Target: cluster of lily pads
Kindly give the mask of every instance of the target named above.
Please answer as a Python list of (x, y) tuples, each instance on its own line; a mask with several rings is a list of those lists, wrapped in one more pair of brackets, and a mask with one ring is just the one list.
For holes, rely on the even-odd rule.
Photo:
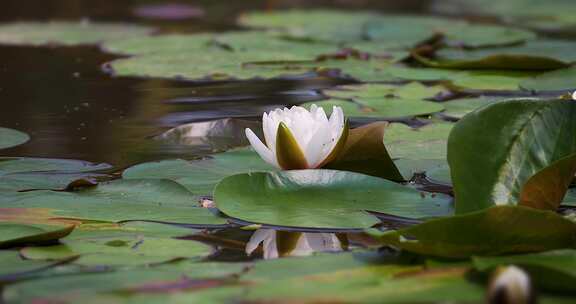
[[(546, 39), (527, 29), (481, 24), (445, 18), (322, 11), (293, 11), (273, 13), (249, 13), (238, 21), (250, 30), (218, 34), (153, 34), (153, 28), (91, 23), (16, 24), (0, 26), (0, 44), (65, 45), (100, 43), (103, 50), (129, 56), (107, 64), (106, 69), (118, 76), (180, 77), (203, 81), (260, 78), (342, 77), (364, 82), (323, 90), (326, 101), (302, 105), (305, 109), (334, 116), (363, 124), (355, 129), (338, 122), (315, 141), (330, 146), (306, 148), (302, 141), (307, 129), (297, 131), (298, 117), (290, 123), (280, 117), (265, 119), (263, 142), (258, 143), (259, 125), (252, 124), (249, 138), (265, 161), (252, 148), (238, 148), (195, 160), (174, 159), (138, 164), (114, 175), (110, 165), (82, 161), (33, 158), (0, 158), (0, 285), (7, 302), (53, 301), (58, 302), (108, 302), (169, 300), (173, 302), (210, 301), (393, 302), (480, 301), (484, 296), (487, 279), (497, 266), (514, 264), (524, 269), (547, 302), (571, 302), (576, 284), (576, 224), (573, 211), (576, 199), (572, 185), (576, 171), (576, 103), (566, 95), (576, 84), (574, 42)], [(365, 248), (306, 257), (259, 261), (223, 262), (214, 257), (214, 248), (241, 247), (269, 258), (315, 250), (315, 236), (346, 249), (350, 232), (366, 239)], [(250, 235), (245, 242), (209, 243), (210, 232), (239, 226)], [(0, 149), (25, 143), (29, 136), (15, 130), (0, 128)], [(502, 99), (498, 94), (532, 95), (548, 97)], [(407, 117), (421, 125), (416, 128), (405, 125)], [(187, 135), (171, 130), (164, 137)], [(424, 181), (413, 178), (425, 171)]]

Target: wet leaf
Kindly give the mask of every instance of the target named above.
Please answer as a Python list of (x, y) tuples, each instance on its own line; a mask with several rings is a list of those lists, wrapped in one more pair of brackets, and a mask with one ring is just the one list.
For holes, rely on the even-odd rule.
[(393, 162), (385, 146), (383, 141), (386, 131), (387, 123), (381, 122), (377, 122), (371, 124), (350, 130), (346, 144), (336, 160), (327, 164), (326, 168), (356, 172), (379, 177), (395, 181), (403, 181), (404, 179)]
[(459, 119), (463, 117), (467, 114), (487, 105), (499, 102), (506, 99), (502, 98), (480, 96), (475, 98), (468, 98), (456, 99), (444, 102), (442, 104), (445, 108), (444, 115), (455, 118)]
[(576, 247), (576, 240), (574, 236), (576, 232), (576, 223), (566, 219), (550, 211), (543, 211), (532, 208), (513, 206), (496, 206), (484, 210), (462, 215), (430, 220), (424, 223), (396, 231), (384, 232), (372, 232), (374, 236), (384, 244), (396, 246), (405, 250), (421, 254), (453, 258), (464, 258), (474, 255), (497, 255), (513, 253), (535, 252), (556, 249)]
[(20, 22), (7, 24), (0, 26), (0, 44), (41, 46), (44, 45), (70, 45), (93, 44), (111, 40), (123, 39), (138, 36), (144, 36), (149, 34), (154, 30), (151, 28), (126, 24), (102, 23), (78, 22)]
[(4, 149), (20, 145), (28, 141), (31, 138), (25, 133), (12, 129), (0, 127), (0, 149)]
[(448, 144), (448, 160), (450, 165), (456, 199), (456, 212), (460, 214), (483, 209), (494, 205), (519, 204), (521, 200), (521, 194), (526, 184), (531, 177), (563, 158), (570, 156), (576, 152), (576, 103), (570, 101), (518, 99), (502, 102), (488, 106), (466, 116), (456, 124), (450, 136)]
[(376, 177), (350, 172), (330, 170), (292, 170), (280, 172), (238, 174), (227, 177), (218, 184), (214, 193), (215, 203), (220, 210), (229, 216), (250, 222), (281, 226), (335, 229), (369, 228), (379, 222), (377, 218), (365, 211), (379, 212), (402, 217), (422, 218), (446, 215), (451, 213), (451, 205), (449, 197), (442, 195), (431, 195)]

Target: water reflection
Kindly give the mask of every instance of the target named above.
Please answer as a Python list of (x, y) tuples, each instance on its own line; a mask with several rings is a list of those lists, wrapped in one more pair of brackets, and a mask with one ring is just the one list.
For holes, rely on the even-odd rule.
[(318, 252), (334, 252), (347, 250), (347, 240), (345, 235), (330, 233), (287, 232), (285, 231), (279, 231), (272, 229), (259, 229), (254, 232), (246, 246), (245, 251), (249, 256), (261, 246), (264, 259), (271, 259), (290, 256), (306, 256)]

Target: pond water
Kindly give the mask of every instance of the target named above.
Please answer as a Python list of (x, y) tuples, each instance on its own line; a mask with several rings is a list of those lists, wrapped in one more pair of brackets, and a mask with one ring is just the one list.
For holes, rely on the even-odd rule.
[[(398, 291), (423, 286), (423, 292), (405, 302), (420, 302), (432, 294), (445, 303), (446, 290), (466, 286), (455, 301), (474, 302), (484, 296), (485, 270), (468, 260), (460, 264), (428, 256), (428, 252), (450, 258), (470, 257), (477, 244), (456, 234), (457, 244), (430, 244), (425, 255), (402, 252), (381, 242), (382, 233), (429, 223), (427, 219), (457, 215), (446, 146), (455, 122), (473, 110), (512, 97), (555, 98), (574, 88), (555, 70), (574, 78), (573, 33), (535, 22), (510, 30), (494, 26), (504, 21), (489, 14), (471, 16), (466, 20), (483, 23), (478, 28), (452, 20), (467, 16), (433, 4), (440, 1), (467, 12), (453, 1), (305, 0), (204, 1), (4, 0), (0, 6), (0, 24), (24, 21), (81, 20), (80, 25), (119, 22), (156, 28), (153, 35), (144, 34), (134, 54), (129, 38), (107, 41), (106, 48), (122, 50), (115, 54), (96, 44), (28, 46), (16, 43), (0, 44), (0, 136), (6, 127), (27, 133), (31, 140), (0, 151), (0, 226), (16, 222), (15, 235), (41, 229), (41, 240), (0, 239), (0, 287), (0, 303), (48, 299), (54, 286), (66, 304), (90, 294), (96, 303), (123, 302), (125, 295), (163, 301), (167, 293), (176, 301), (206, 301), (243, 298), (244, 289), (253, 286), (265, 295), (254, 300), (271, 299), (257, 284), (272, 284), (277, 279), (289, 278), (291, 286), (308, 296), (318, 294), (328, 303), (341, 284), (340, 297), (362, 303), (391, 279), (407, 277), (413, 283), (398, 287)], [(262, 113), (280, 107), (323, 101), (327, 104), (343, 106), (353, 128), (384, 119), (391, 124), (356, 133), (362, 146), (359, 164), (329, 163), (331, 170), (304, 175), (299, 171), (277, 171), (246, 148), (245, 127), (260, 132)], [(313, 8), (416, 15), (415, 19), (393, 19), (407, 32), (395, 33), (372, 19), (361, 28), (374, 37), (392, 37), (389, 42), (362, 36), (357, 48), (347, 46), (348, 29), (319, 28), (317, 41), (297, 31), (264, 38), (271, 44), (263, 48), (278, 59), (254, 54), (262, 34), (224, 36), (231, 31), (250, 31), (236, 20), (250, 12), (275, 12), (293, 8), (308, 10)], [(137, 56), (172, 67), (169, 58), (183, 55), (148, 37), (209, 33), (225, 33), (199, 46), (191, 38), (182, 48), (216, 53), (258, 75), (274, 74), (279, 65), (286, 78), (251, 77), (247, 80), (210, 79), (190, 80), (167, 68), (170, 77), (147, 77), (147, 66), (130, 69)], [(537, 28), (540, 36), (566, 39), (526, 48), (538, 59), (486, 60), (484, 52), (501, 54), (538, 38), (526, 28)], [(576, 206), (573, 186), (560, 209), (569, 215)], [(358, 282), (368, 298), (349, 296), (342, 291), (355, 289)], [(307, 61), (310, 39), (316, 48), (326, 51)], [(473, 217), (462, 230), (492, 223)], [(306, 282), (331, 285), (327, 290), (307, 290)], [(398, 236), (397, 245), (419, 244), (411, 237)], [(466, 232), (475, 237), (499, 241), (498, 236)], [(301, 262), (283, 257), (317, 255)], [(557, 217), (544, 224), (569, 226)], [(550, 247), (568, 239), (561, 231)], [(528, 242), (544, 242), (545, 237), (530, 235)], [(269, 291), (275, 300), (284, 284)], [(440, 288), (428, 293), (429, 282), (439, 283)], [(394, 299), (397, 290), (392, 283), (387, 295)], [(327, 46), (342, 37), (335, 52)], [(446, 14), (444, 21), (425, 19)], [(2, 272), (14, 259), (15, 268)], [(538, 58), (552, 49), (551, 58)], [(427, 27), (445, 30), (446, 36)], [(221, 59), (206, 57), (206, 64)], [(279, 26), (273, 18), (264, 21)], [(422, 21), (412, 30), (410, 23)], [(151, 74), (164, 75), (161, 68)], [(213, 292), (202, 298), (202, 290)]]

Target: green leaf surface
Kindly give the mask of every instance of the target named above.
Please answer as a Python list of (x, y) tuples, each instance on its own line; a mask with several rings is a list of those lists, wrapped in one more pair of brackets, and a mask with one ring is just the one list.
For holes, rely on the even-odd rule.
[(456, 212), (460, 214), (483, 209), (494, 205), (513, 204), (520, 204), (520, 194), (527, 181), (534, 175), (559, 160), (576, 152), (576, 102), (560, 100), (542, 100), (520, 99), (490, 105), (468, 115), (458, 122), (450, 135), (448, 146), (448, 160), (450, 165), (456, 200)]
[(526, 207), (508, 206), (496, 206), (484, 210), (462, 215), (430, 220), (424, 223), (390, 232), (373, 232), (373, 236), (378, 239), (384, 244), (392, 245), (408, 251), (426, 255), (453, 258), (466, 258), (473, 255), (497, 255), (515, 253), (535, 252), (555, 249), (570, 248), (576, 248), (576, 223), (566, 219), (555, 213)]
[(19, 45), (31, 45), (35, 46), (50, 45), (71, 45), (94, 44), (110, 40), (124, 39), (137, 36), (144, 36), (152, 33), (153, 29), (147, 27), (127, 24), (103, 23), (77, 22), (65, 22), (22, 22), (6, 24), (0, 26), (0, 44)]
[(433, 17), (402, 15), (382, 15), (365, 12), (354, 13), (325, 10), (291, 10), (279, 12), (260, 12), (245, 14), (239, 20), (240, 24), (256, 28), (267, 28), (278, 32), (292, 39), (297, 39), (341, 43), (350, 43), (353, 47), (355, 42), (374, 41), (380, 49), (409, 48), (438, 34), (444, 34), (449, 44), (462, 45), (472, 47), (507, 44), (533, 39), (536, 35), (527, 31), (496, 26), (470, 24), (462, 21)]
[(75, 192), (33, 191), (0, 198), (0, 205), (9, 218), (16, 220), (43, 220), (53, 218), (59, 218), (73, 220), (82, 222), (91, 221), (116, 222), (130, 220), (142, 220), (171, 222), (200, 225), (223, 225), (226, 221), (212, 214), (208, 209), (199, 207), (194, 195), (177, 183), (169, 180), (148, 179), (146, 180), (120, 180), (99, 184), (98, 186)]
[(0, 191), (18, 191), (34, 189), (48, 189), (61, 190), (67, 187), (71, 182), (82, 179), (90, 180), (96, 177), (104, 177), (105, 175), (96, 172), (112, 168), (110, 165), (103, 163), (93, 163), (84, 161), (63, 159), (33, 158), (18, 158), (0, 157)]
[(446, 155), (447, 139), (453, 127), (452, 123), (433, 123), (417, 128), (412, 128), (403, 124), (397, 123), (393, 123), (388, 127), (384, 142), (393, 158), (416, 159), (431, 159), (446, 160)]
[(436, 53), (435, 59), (431, 61), (420, 58), (421, 62), (433, 67), (463, 69), (486, 69), (531, 70), (552, 70), (567, 67), (576, 61), (576, 55), (571, 51), (576, 47), (576, 43), (568, 41), (552, 40), (538, 40), (528, 42), (522, 45), (516, 46), (496, 48), (485, 48), (473, 50), (443, 49)]
[(520, 86), (525, 89), (530, 90), (541, 91), (554, 90), (563, 91), (567, 91), (571, 92), (576, 90), (576, 66), (566, 68), (557, 70), (541, 74), (531, 78), (525, 80), (521, 82)]
[(216, 154), (201, 160), (190, 161), (180, 160), (167, 160), (140, 164), (127, 169), (123, 173), (124, 179), (170, 179), (184, 186), (190, 191), (196, 195), (201, 196), (211, 195), (216, 184), (225, 177), (234, 174), (255, 171), (260, 171), (277, 170), (267, 164), (253, 151), (249, 149), (240, 149)]
[(72, 232), (75, 226), (71, 225), (55, 225), (33, 224), (27, 224), (1, 221), (0, 224), (0, 231), (2, 231), (0, 238), (0, 248), (7, 248), (19, 246), (27, 244), (43, 244), (55, 241), (66, 236)]
[(20, 145), (28, 141), (31, 138), (27, 134), (17, 130), (6, 128), (0, 127), (0, 149), (4, 149), (9, 148)]
[(214, 196), (217, 207), (228, 216), (250, 222), (280, 226), (335, 229), (369, 228), (380, 221), (365, 211), (371, 211), (385, 213), (396, 216), (418, 218), (422, 218), (446, 215), (451, 213), (451, 205), (449, 197), (441, 195), (431, 195), (383, 179), (356, 173), (331, 170), (293, 170), (280, 172), (238, 174), (226, 178), (217, 185)]
[(180, 258), (202, 258), (211, 252), (211, 247), (195, 241), (142, 236), (138, 234), (124, 234), (116, 235), (112, 232), (107, 233), (86, 233), (82, 236), (62, 239), (60, 245), (37, 247), (27, 247), (20, 250), (21, 255), (28, 259), (37, 260), (59, 260), (74, 257), (79, 257), (72, 263), (88, 266), (128, 266), (156, 264)]

